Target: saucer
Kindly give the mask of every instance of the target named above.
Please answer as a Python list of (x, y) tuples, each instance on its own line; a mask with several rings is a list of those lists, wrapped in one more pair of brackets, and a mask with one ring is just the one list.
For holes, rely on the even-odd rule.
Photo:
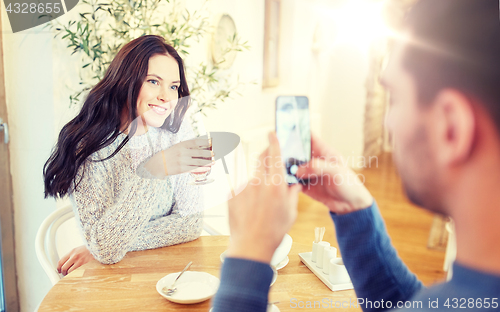
[(293, 243), (293, 239), (292, 238), (289, 234), (285, 234), (280, 244), (275, 251), (271, 260), (271, 265), (273, 265), (278, 266), (280, 262), (281, 262), (287, 257), (290, 252)]
[(214, 296), (218, 288), (220, 280), (216, 277), (206, 272), (187, 271), (179, 278), (174, 287), (178, 289), (170, 297), (163, 293), (162, 289), (165, 287), (170, 287), (179, 274), (181, 272), (172, 273), (167, 275), (158, 281), (156, 285), (156, 289), (161, 296), (172, 302), (184, 304), (192, 304), (202, 302), (209, 299)]
[(277, 270), (279, 270), (285, 267), (289, 262), (289, 257), (287, 256), (284, 260), (279, 263), (278, 264), (276, 267)]
[[(287, 257), (276, 265), (276, 269), (279, 270), (285, 267), (289, 262), (289, 258), (287, 255)], [(227, 250), (220, 255), (220, 260), (223, 264), (226, 256)]]
[(273, 277), (271, 282), (270, 287), (273, 286), (273, 285), (276, 281), (278, 276), (278, 272), (276, 268), (275, 267), (271, 267), (273, 271)]

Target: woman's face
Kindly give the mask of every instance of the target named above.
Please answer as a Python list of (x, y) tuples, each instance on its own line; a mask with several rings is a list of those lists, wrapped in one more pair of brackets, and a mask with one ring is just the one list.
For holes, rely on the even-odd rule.
[(178, 89), (180, 85), (180, 79), (179, 66), (177, 62), (173, 57), (161, 54), (153, 55), (149, 60), (148, 69), (146, 78), (141, 88), (137, 101), (137, 111), (139, 116), (142, 116), (148, 125), (154, 127), (160, 127), (171, 113), (177, 104), (178, 96)]

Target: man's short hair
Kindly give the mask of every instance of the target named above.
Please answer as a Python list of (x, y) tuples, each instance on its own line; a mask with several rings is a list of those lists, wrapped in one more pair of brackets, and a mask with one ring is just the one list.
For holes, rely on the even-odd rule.
[(430, 104), (439, 91), (445, 88), (454, 88), (468, 96), (481, 102), (486, 107), (500, 132), (500, 19), (499, 0), (420, 0), (408, 13), (404, 24), (411, 35), (411, 42), (406, 48), (403, 58), (403, 66), (416, 80), (419, 101), (424, 104)]

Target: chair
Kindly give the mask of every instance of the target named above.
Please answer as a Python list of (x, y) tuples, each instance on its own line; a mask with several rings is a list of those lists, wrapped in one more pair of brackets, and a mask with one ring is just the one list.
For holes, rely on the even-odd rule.
[(56, 269), (59, 258), (57, 250), (56, 239), (56, 234), (60, 226), (65, 222), (75, 216), (71, 205), (56, 210), (53, 212), (44, 220), (39, 229), (36, 236), (35, 245), (36, 254), (39, 261), (46, 274), (47, 274), (52, 284), (55, 285), (62, 277), (62, 275), (58, 273)]

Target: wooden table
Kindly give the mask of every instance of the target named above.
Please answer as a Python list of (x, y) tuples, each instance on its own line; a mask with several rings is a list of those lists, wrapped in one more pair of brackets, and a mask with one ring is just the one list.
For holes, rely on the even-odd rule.
[[(113, 265), (104, 265), (94, 260), (72, 272), (57, 283), (49, 292), (41, 303), (39, 311), (173, 311), (181, 310), (188, 311), (208, 311), (210, 307), (210, 300), (195, 305), (185, 305), (172, 303), (159, 295), (156, 290), (156, 282), (169, 273), (178, 272), (190, 261), (194, 262), (189, 270), (206, 272), (218, 277), (220, 276), (220, 254), (227, 249), (229, 236), (204, 236), (192, 242), (158, 249), (134, 252), (129, 252), (123, 260)], [(311, 246), (298, 243), (294, 243), (289, 254), (290, 262), (286, 267), (280, 270), (276, 283), (272, 286), (270, 294), (270, 301), (281, 301), (277, 305), (282, 312), (289, 311), (296, 311), (300, 300), (305, 306), (308, 300), (319, 308), (319, 302), (332, 299), (332, 303), (357, 299), (353, 290), (332, 292), (299, 260), (298, 253), (311, 251)], [(355, 309), (341, 308), (337, 311), (356, 311)], [(306, 309), (310, 311), (315, 309)]]

